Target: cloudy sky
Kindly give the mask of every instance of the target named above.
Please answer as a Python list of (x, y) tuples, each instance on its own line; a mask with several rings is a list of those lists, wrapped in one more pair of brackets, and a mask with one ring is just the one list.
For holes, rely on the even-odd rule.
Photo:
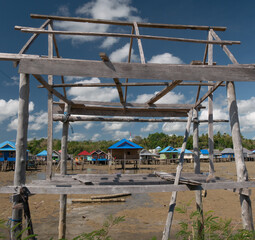
[[(227, 26), (227, 32), (217, 32), (222, 39), (241, 41), (241, 45), (229, 46), (239, 63), (254, 63), (255, 53), (254, 49), (255, 34), (254, 30), (255, 18), (254, 14), (255, 2), (246, 0), (242, 1), (236, 0), (216, 0), (212, 1), (196, 0), (175, 1), (163, 0), (132, 1), (128, 0), (101, 0), (85, 1), (51, 0), (37, 1), (28, 0), (24, 1), (15, 1), (15, 9), (12, 1), (2, 1), (0, 7), (1, 28), (0, 47), (0, 52), (18, 53), (29, 37), (30, 33), (24, 33), (14, 30), (14, 25), (39, 27), (44, 21), (30, 18), (29, 13), (51, 15), (72, 16), (101, 19), (158, 23), (216, 26)], [(80, 123), (71, 123), (70, 140), (92, 140), (111, 139), (116, 140), (126, 137), (139, 135), (143, 137), (155, 132), (182, 135), (185, 124), (177, 123), (133, 123), (84, 122)], [(127, 61), (129, 46), (129, 39), (84, 37), (58, 36), (57, 39), (61, 56), (67, 58), (99, 60), (99, 52), (106, 52), (112, 61)], [(12, 63), (0, 61), (0, 142), (7, 140), (15, 141), (17, 124), (18, 96), (18, 88), (19, 80), (18, 69), (13, 67)], [(202, 60), (204, 52), (204, 45), (190, 43), (160, 42), (152, 40), (142, 40), (146, 62), (154, 63), (188, 64), (193, 60)], [(35, 79), (31, 77), (29, 132), (29, 139), (47, 137), (47, 95), (46, 90), (36, 88), (39, 84)], [(236, 87), (242, 134), (248, 138), (255, 138), (255, 108), (254, 83), (237, 83)], [(79, 100), (89, 100), (118, 102), (118, 92), (113, 88), (72, 88), (67, 91), (69, 98)], [(130, 33), (131, 29), (127, 27), (66, 22), (55, 22), (54, 28), (59, 30), (105, 32), (115, 32)], [(195, 87), (187, 88), (178, 87), (161, 99), (158, 103), (194, 103), (197, 89)], [(162, 30), (140, 28), (140, 34), (144, 34), (206, 39), (208, 33), (201, 31)], [(214, 93), (214, 113), (215, 119), (228, 119), (226, 96), (226, 89), (222, 87)], [(128, 102), (143, 102), (149, 99), (162, 88), (158, 87), (150, 88), (144, 87), (128, 93)], [(47, 36), (40, 36), (34, 43), (28, 53), (43, 55), (47, 55)], [(219, 46), (214, 46), (214, 61), (221, 65), (231, 64)], [(111, 79), (66, 77), (65, 81), (71, 83), (77, 82), (98, 83), (103, 81), (110, 82)], [(132, 62), (139, 62), (140, 58), (137, 41), (134, 41), (132, 52)], [(229, 123), (215, 124), (215, 131), (229, 132)], [(54, 123), (54, 138), (61, 138), (61, 123)], [(200, 119), (207, 119), (207, 108), (200, 113)], [(201, 124), (200, 133), (207, 133), (206, 125)], [(208, 88), (204, 87), (201, 94), (205, 93)], [(60, 79), (53, 80), (58, 83)], [(206, 101), (203, 106), (208, 106)]]

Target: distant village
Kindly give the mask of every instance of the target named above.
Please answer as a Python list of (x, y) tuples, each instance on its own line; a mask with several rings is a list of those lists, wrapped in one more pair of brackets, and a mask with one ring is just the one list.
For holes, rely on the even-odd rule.
[[(68, 160), (72, 162), (74, 166), (89, 164), (98, 164), (122, 165), (123, 169), (125, 164), (134, 164), (135, 167), (139, 167), (140, 164), (172, 164), (178, 163), (179, 157), (180, 159), (181, 147), (175, 148), (171, 146), (168, 146), (162, 149), (160, 145), (153, 149), (145, 149), (130, 140), (122, 139), (108, 148), (107, 152), (97, 149), (89, 152), (85, 149), (76, 155), (72, 155), (68, 154)], [(14, 170), (16, 158), (16, 150), (15, 143), (10, 141), (6, 141), (0, 144), (0, 171)], [(27, 169), (31, 168), (35, 168), (39, 165), (44, 165), (47, 161), (47, 150), (44, 150), (34, 156), (27, 150)], [(232, 148), (226, 148), (221, 151), (217, 149), (214, 150), (214, 162), (227, 162), (234, 161), (234, 152)], [(244, 157), (246, 161), (255, 161), (255, 150), (250, 150), (243, 148)], [(55, 149), (52, 153), (52, 163), (57, 165), (60, 163), (61, 155), (61, 150), (57, 151)], [(209, 154), (208, 149), (200, 149), (200, 162), (209, 162)], [(186, 162), (193, 162), (194, 157), (193, 154), (193, 150), (185, 149), (184, 158)]]

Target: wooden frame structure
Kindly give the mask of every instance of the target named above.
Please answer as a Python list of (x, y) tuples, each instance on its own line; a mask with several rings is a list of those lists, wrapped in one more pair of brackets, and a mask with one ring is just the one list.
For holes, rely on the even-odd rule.
[[(15, 29), (28, 33), (34, 33), (18, 54), (0, 53), (0, 60), (13, 61), (19, 67), (20, 79), (20, 88), (19, 111), (17, 139), (17, 157), (14, 182), (14, 186), (0, 187), (0, 193), (14, 193), (19, 194), (19, 187), (25, 185), (25, 155), (27, 141), (29, 90), (29, 75), (33, 75), (40, 83), (39, 87), (48, 89), (48, 137), (47, 180), (37, 185), (26, 185), (32, 193), (47, 194), (60, 194), (60, 205), (59, 238), (65, 238), (67, 193), (77, 194), (84, 193), (103, 193), (167, 191), (172, 193), (166, 225), (162, 239), (166, 240), (169, 236), (178, 191), (195, 190), (197, 206), (202, 215), (201, 189), (239, 189), (243, 224), (245, 229), (253, 229), (252, 213), (248, 187), (255, 187), (254, 182), (248, 182), (248, 175), (245, 165), (242, 149), (234, 82), (239, 81), (255, 81), (254, 65), (240, 65), (226, 46), (241, 43), (237, 41), (226, 41), (219, 38), (215, 31), (225, 31), (226, 27), (218, 27), (145, 23), (114, 21), (96, 19), (50, 16), (31, 14), (31, 18), (45, 19), (44, 23), (38, 28), (16, 26)], [(107, 187), (102, 181), (99, 186), (86, 184), (93, 182), (99, 176), (80, 176), (84, 179), (84, 184), (76, 184), (66, 176), (68, 125), (70, 121), (168, 122), (187, 122), (180, 160), (174, 180), (174, 184), (170, 184), (164, 180), (155, 180), (155, 176), (122, 176), (128, 181), (132, 178), (139, 180), (132, 185), (119, 184), (115, 185), (109, 180)], [(222, 86), (226, 86), (228, 98), (230, 122), (236, 160), (237, 182), (222, 182), (208, 183), (201, 181), (195, 184), (181, 178), (184, 152), (192, 121), (193, 125), (195, 164), (194, 162), (195, 176), (199, 179), (200, 171), (198, 137), (198, 128), (200, 121), (197, 116), (202, 104), (208, 97), (209, 106), (208, 110), (209, 146), (210, 159), (209, 170), (211, 177), (214, 177), (213, 155), (213, 122), (223, 122), (227, 120), (213, 120), (213, 92)], [(55, 36), (60, 34), (70, 35), (129, 38), (130, 45), (127, 63), (113, 63), (105, 53), (100, 53), (101, 61), (79, 60), (61, 58)], [(198, 44), (205, 44), (205, 50), (203, 61), (195, 61), (188, 65), (158, 64), (146, 63), (142, 43), (146, 39), (183, 42)], [(119, 97), (119, 102), (76, 101), (68, 98), (66, 92), (67, 87), (116, 87)], [(58, 31), (53, 29), (53, 21), (67, 21), (100, 24), (106, 24), (131, 27), (131, 34), (118, 33)], [(188, 39), (162, 36), (140, 35), (139, 28), (188, 29), (208, 32), (208, 40)], [(160, 104), (156, 102), (177, 86), (198, 86), (196, 101), (192, 104)], [(52, 177), (52, 161), (51, 157), (52, 147), (52, 121), (63, 121), (60, 177)], [(145, 103), (135, 103), (127, 102), (127, 91), (129, 87), (160, 86), (165, 87)], [(48, 56), (25, 54), (28, 48), (40, 34), (48, 34)], [(112, 78), (114, 83), (88, 83), (68, 84), (64, 82), (64, 76), (74, 76)], [(233, 64), (226, 66), (215, 66), (213, 62), (213, 45), (220, 45)], [(131, 63), (131, 57), (133, 39), (137, 39), (141, 63)], [(22, 213), (21, 209), (14, 208), (12, 219), (22, 219)], [(208, 86), (208, 91), (200, 99), (200, 90), (202, 86)], [(55, 84), (52, 78), (57, 75), (61, 77), (61, 84)], [(53, 96), (57, 97), (61, 101), (53, 102)], [(63, 87), (63, 94), (55, 89)], [(138, 79), (138, 82), (129, 82), (129, 79)], [(14, 198), (14, 205), (19, 204), (18, 200)], [(48, 75), (48, 80), (44, 79), (41, 75)], [(112, 175), (106, 177), (112, 180)], [(54, 56), (54, 47), (57, 56)], [(156, 175), (161, 177), (162, 173)], [(21, 231), (17, 227), (16, 231)], [(154, 82), (146, 80), (155, 80)]]

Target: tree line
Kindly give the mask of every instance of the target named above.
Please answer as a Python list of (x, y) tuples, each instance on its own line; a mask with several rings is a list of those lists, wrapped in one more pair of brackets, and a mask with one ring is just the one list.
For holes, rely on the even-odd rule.
[[(148, 137), (143, 138), (139, 136), (135, 136), (132, 141), (146, 149), (155, 149), (158, 145), (162, 149), (168, 146), (171, 146), (175, 148), (182, 146), (183, 136), (172, 135), (168, 135), (162, 132), (158, 133), (149, 134)], [(112, 145), (118, 141), (108, 140), (95, 141), (87, 140), (85, 141), (68, 141), (68, 154), (73, 154), (74, 156), (81, 152), (85, 150), (89, 152), (99, 149), (106, 152), (108, 148)], [(214, 136), (214, 148), (217, 149), (222, 150), (225, 148), (233, 148), (232, 137), (226, 133), (222, 134), (218, 131)], [(28, 149), (33, 155), (37, 154), (42, 151), (47, 149), (47, 139), (41, 138), (43, 139), (34, 139), (28, 142)], [(199, 145), (200, 149), (208, 149), (208, 134), (202, 134), (199, 138)], [(242, 136), (242, 142), (244, 147), (250, 150), (255, 150), (255, 140), (247, 139)], [(53, 149), (57, 151), (61, 149), (61, 139), (53, 139)], [(192, 135), (188, 137), (187, 145), (187, 149), (193, 149), (193, 137)]]

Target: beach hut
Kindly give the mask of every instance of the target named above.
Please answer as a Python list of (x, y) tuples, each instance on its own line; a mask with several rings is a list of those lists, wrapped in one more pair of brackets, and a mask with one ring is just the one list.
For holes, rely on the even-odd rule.
[[(36, 155), (36, 159), (41, 162), (46, 162), (47, 160), (47, 150), (44, 150), (42, 151)], [(61, 154), (58, 152), (54, 150), (52, 153), (52, 159), (53, 163), (55, 163), (59, 162), (60, 158), (61, 158)]]
[(159, 152), (160, 156), (160, 159), (177, 159), (178, 157), (178, 151), (177, 149), (170, 146), (169, 146), (165, 148)]
[(81, 152), (80, 152), (76, 158), (75, 159), (75, 163), (78, 164), (82, 162), (87, 162), (85, 161), (90, 162), (92, 161), (91, 153), (90, 153), (85, 150)]
[(201, 149), (200, 152), (200, 158), (201, 160), (205, 160), (209, 159), (209, 153), (208, 149)]
[(15, 161), (16, 159), (16, 147), (14, 142), (6, 141), (0, 144), (0, 160), (1, 162), (6, 161)]
[(92, 151), (90, 154), (92, 158), (92, 162), (101, 163), (106, 163), (108, 161), (107, 154), (99, 149), (98, 150)]
[(225, 148), (221, 153), (221, 157), (224, 158), (234, 158), (234, 152), (232, 148)]
[(153, 163), (153, 160), (156, 164), (157, 160), (156, 157), (158, 157), (160, 156), (156, 154), (149, 151), (145, 149), (142, 149), (140, 152), (140, 159), (142, 163), (146, 163), (148, 164)]
[(141, 149), (143, 149), (144, 148), (126, 139), (123, 139), (118, 142), (114, 144), (108, 148), (113, 159), (116, 163), (116, 160), (120, 160), (122, 163), (122, 167), (125, 168), (125, 163), (128, 162), (134, 161), (136, 165), (139, 158), (139, 153)]

